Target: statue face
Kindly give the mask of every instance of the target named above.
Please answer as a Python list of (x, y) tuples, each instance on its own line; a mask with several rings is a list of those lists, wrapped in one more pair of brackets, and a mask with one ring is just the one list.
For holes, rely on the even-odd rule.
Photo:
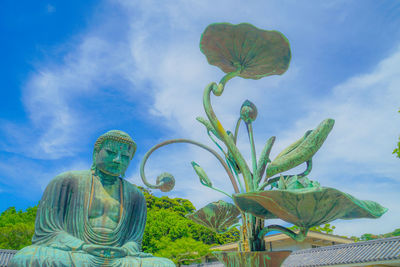
[(101, 146), (101, 149), (96, 153), (95, 162), (97, 168), (101, 171), (107, 174), (114, 176), (119, 176), (122, 174), (124, 174), (130, 162), (133, 153), (133, 149), (131, 145), (111, 140), (105, 140)]

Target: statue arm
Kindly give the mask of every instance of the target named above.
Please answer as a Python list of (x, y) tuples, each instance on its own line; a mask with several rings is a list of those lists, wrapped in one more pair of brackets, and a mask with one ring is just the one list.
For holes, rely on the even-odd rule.
[[(35, 223), (35, 232), (31, 242), (34, 244), (57, 248), (63, 250), (71, 251), (72, 250), (81, 250), (84, 242), (70, 233), (69, 234), (65, 224), (68, 224), (67, 219), (68, 210), (74, 208), (80, 204), (79, 202), (77, 190), (77, 180), (72, 178), (66, 173), (58, 176), (53, 179), (46, 188), (39, 205)], [(73, 218), (68, 218), (74, 222), (72, 223), (79, 224), (76, 218), (84, 218), (78, 214)], [(83, 208), (76, 208), (78, 213), (83, 212)], [(71, 231), (76, 231), (76, 227), (72, 227)]]
[(146, 201), (143, 194), (139, 189), (132, 185), (130, 185), (132, 190), (127, 197), (129, 199), (127, 208), (129, 209), (129, 204), (132, 209), (129, 213), (130, 213), (130, 217), (127, 223), (130, 227), (128, 231), (129, 231), (128, 237), (122, 247), (126, 249), (129, 255), (137, 255), (141, 253), (141, 249), (143, 234), (146, 222), (147, 214)]

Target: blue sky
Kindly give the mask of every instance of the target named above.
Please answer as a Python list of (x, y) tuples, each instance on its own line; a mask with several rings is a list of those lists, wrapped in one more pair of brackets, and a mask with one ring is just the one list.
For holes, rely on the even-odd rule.
[[(219, 80), (223, 74), (218, 68), (208, 65), (198, 46), (201, 33), (208, 24), (216, 22), (249, 22), (260, 28), (281, 31), (291, 41), (292, 59), (289, 70), (283, 76), (274, 76), (255, 81), (236, 78), (229, 83), (223, 95), (212, 100), (217, 114), (226, 129), (233, 129), (241, 103), (248, 98), (258, 106), (259, 115), (254, 125), (257, 152), (271, 135), (278, 136), (271, 156), (277, 155), (282, 149), (327, 118), (334, 118), (336, 123), (328, 139), (314, 158), (314, 169), (309, 177), (325, 186), (334, 187), (360, 198), (374, 200), (390, 209), (380, 220), (336, 221), (337, 234), (358, 235), (366, 232), (385, 233), (399, 227), (400, 215), (400, 160), (391, 155), (400, 132), (400, 117), (397, 111), (400, 106), (400, 5), (397, 1), (310, 1), (306, 4), (294, 1), (152, 1), (107, 0), (103, 1), (16, 1), (5, 0), (0, 11), (1, 50), (0, 73), (0, 212), (13, 205), (20, 209), (37, 204), (46, 185), (55, 175), (68, 170), (89, 169), (93, 145), (99, 135), (111, 129), (121, 129), (131, 134), (138, 144), (138, 150), (127, 173), (127, 179), (138, 185), (143, 185), (139, 175), (139, 162), (148, 149), (162, 141), (174, 138), (191, 138), (211, 145), (201, 125), (194, 120), (196, 116), (204, 116), (201, 99), (204, 87), (210, 82)], [(220, 194), (201, 187), (190, 165), (191, 160), (198, 162), (217, 186), (231, 192), (228, 178), (210, 155), (184, 145), (175, 145), (158, 150), (150, 160), (146, 169), (148, 179), (154, 182), (158, 174), (165, 171), (173, 173), (177, 181), (176, 189), (166, 194), (156, 191), (157, 195), (188, 198), (199, 208), (211, 201), (223, 198)], [(245, 129), (240, 130), (239, 148), (250, 158)]]

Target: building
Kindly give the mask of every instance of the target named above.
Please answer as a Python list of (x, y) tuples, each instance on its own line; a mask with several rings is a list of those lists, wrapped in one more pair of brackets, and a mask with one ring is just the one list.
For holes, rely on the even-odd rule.
[[(331, 242), (338, 242), (340, 239), (333, 241), (329, 238), (318, 239), (319, 235), (312, 237), (304, 246), (310, 248), (295, 250), (298, 244), (288, 242), (276, 235), (273, 235), (267, 239), (277, 248), (273, 250), (280, 250), (279, 247), (286, 249), (291, 246), (293, 248), (293, 252), (283, 263), (282, 267), (371, 267), (381, 267), (400, 266), (400, 237), (385, 238), (361, 242), (351, 242), (332, 245), (327, 245)], [(215, 262), (191, 265), (193, 267), (223, 267), (223, 264)], [(226, 252), (232, 247), (227, 246)], [(333, 235), (332, 238), (342, 238)], [(312, 247), (318, 244), (322, 246), (317, 247)], [(280, 243), (276, 241), (281, 240)]]
[(366, 266), (371, 267), (396, 266), (400, 266), (400, 235), (399, 237), (385, 238), (361, 242), (323, 247), (301, 250), (293, 252), (285, 261), (282, 267), (316, 267), (321, 266), (344, 267), (357, 267)]
[[(321, 247), (334, 245), (339, 244), (347, 244), (355, 242), (351, 239), (334, 235), (317, 232), (313, 231), (309, 231), (306, 238), (303, 242), (298, 242), (292, 239), (288, 236), (284, 234), (279, 233), (265, 236), (264, 239), (266, 243), (266, 250), (290, 250), (295, 251), (304, 249)], [(236, 251), (238, 246), (237, 242), (214, 247), (212, 249), (220, 250), (225, 251)]]

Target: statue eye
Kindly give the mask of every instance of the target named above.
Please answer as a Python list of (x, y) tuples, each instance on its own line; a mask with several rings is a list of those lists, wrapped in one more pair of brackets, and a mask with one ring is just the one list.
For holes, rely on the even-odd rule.
[(115, 151), (108, 149), (106, 149), (107, 153), (111, 155), (115, 155), (117, 153)]

